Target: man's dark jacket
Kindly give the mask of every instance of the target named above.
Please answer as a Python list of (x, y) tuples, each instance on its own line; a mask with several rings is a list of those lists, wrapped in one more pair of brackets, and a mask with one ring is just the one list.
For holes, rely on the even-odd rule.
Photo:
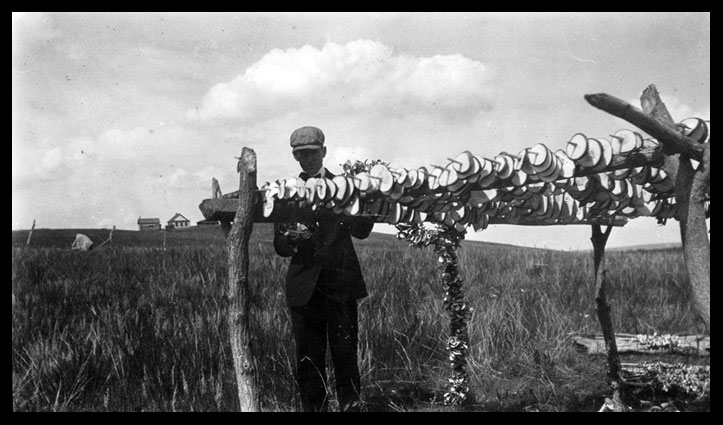
[[(298, 242), (295, 254), (293, 246), (283, 234), (281, 225), (277, 224), (274, 229), (274, 247), (277, 254), (283, 257), (292, 257), (286, 278), (286, 294), (288, 307), (306, 306), (322, 274), (326, 286), (333, 296), (345, 301), (363, 298), (368, 295), (360, 266), (351, 238), (365, 239), (370, 234), (374, 224), (372, 220), (361, 222), (355, 219), (353, 223), (345, 222), (340, 215), (337, 221), (319, 221), (312, 238)], [(325, 178), (334, 178), (333, 174), (326, 169)]]

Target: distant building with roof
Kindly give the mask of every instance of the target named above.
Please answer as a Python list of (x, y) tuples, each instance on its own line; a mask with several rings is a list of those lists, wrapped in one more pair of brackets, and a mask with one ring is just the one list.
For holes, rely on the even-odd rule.
[(161, 230), (161, 223), (159, 218), (143, 218), (139, 217), (137, 223), (139, 227), (139, 231), (146, 231)]
[(190, 220), (181, 214), (176, 212), (174, 216), (167, 222), (167, 229), (171, 229), (188, 228), (190, 225)]

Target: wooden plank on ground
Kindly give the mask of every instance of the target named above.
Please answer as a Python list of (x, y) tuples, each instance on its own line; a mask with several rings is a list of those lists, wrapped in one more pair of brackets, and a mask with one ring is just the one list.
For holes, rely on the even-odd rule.
[[(619, 354), (672, 354), (706, 356), (710, 356), (710, 336), (694, 335), (685, 335), (677, 336), (678, 344), (673, 348), (652, 349), (648, 346), (641, 344), (636, 341), (636, 335), (628, 334), (616, 334), (616, 342)], [(571, 338), (575, 346), (591, 355), (606, 355), (605, 343), (602, 335), (575, 335)]]

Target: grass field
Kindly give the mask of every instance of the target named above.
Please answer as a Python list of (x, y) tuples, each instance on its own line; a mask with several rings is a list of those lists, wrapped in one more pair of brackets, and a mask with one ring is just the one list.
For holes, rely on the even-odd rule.
[[(166, 232), (166, 250), (162, 250), (164, 232), (116, 231), (111, 244), (88, 252), (70, 251), (75, 233), (84, 233), (97, 243), (107, 239), (108, 229), (64, 230), (35, 229), (30, 247), (24, 248), (28, 231), (13, 231), (12, 265), (13, 319), (13, 411), (230, 411), (238, 408), (225, 316), (226, 256), (219, 228)], [(560, 252), (465, 241), (459, 251), (466, 298), (474, 310), (469, 326), (470, 343), (469, 370), (473, 399), (461, 408), (441, 405), (449, 373), (446, 348), (448, 321), (442, 306), (443, 291), (434, 252), (409, 247), (390, 235), (373, 234), (368, 240), (355, 242), (370, 295), (360, 302), (360, 362), (364, 398), (371, 411), (518, 411), (522, 410), (591, 411), (599, 409), (609, 392), (606, 383), (606, 359), (577, 352), (568, 338), (574, 333), (600, 333), (595, 311), (591, 252)], [(615, 251), (607, 254), (607, 270), (613, 286), (610, 296), (615, 332), (689, 334), (699, 332), (685, 289), (687, 278), (680, 249), (646, 251)], [(296, 411), (300, 405), (293, 377), (293, 344), (282, 284), (288, 261), (275, 255), (270, 241), (272, 232), (268, 225), (255, 225), (250, 245), (253, 331), (260, 361), (259, 372), (263, 410)], [(709, 358), (676, 360), (709, 364)], [(709, 403), (695, 409), (709, 410)]]

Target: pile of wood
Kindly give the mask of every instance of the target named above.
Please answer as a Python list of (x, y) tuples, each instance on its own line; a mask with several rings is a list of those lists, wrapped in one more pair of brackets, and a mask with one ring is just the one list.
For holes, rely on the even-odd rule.
[[(675, 337), (676, 343), (669, 346), (653, 346), (639, 342), (641, 339), (638, 335), (619, 333), (614, 336), (618, 352), (622, 354), (673, 354), (703, 356), (710, 356), (710, 336), (692, 335), (680, 335)], [(573, 335), (571, 339), (574, 345), (581, 351), (593, 355), (606, 355), (605, 341), (602, 335)]]

